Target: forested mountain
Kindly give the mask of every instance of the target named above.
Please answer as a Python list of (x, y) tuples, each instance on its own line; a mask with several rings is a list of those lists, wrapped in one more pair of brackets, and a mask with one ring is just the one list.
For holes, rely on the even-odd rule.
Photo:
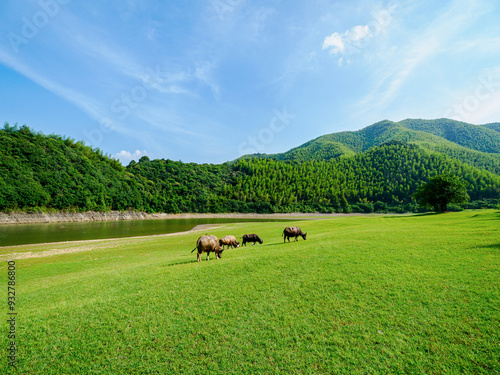
[[(437, 135), (406, 127), (399, 123), (385, 121), (356, 132), (344, 132), (321, 137), (289, 152), (296, 160), (280, 160), (265, 158), (242, 159), (218, 165), (175, 162), (170, 160), (150, 160), (147, 156), (125, 167), (99, 150), (88, 147), (81, 142), (55, 135), (46, 136), (24, 126), (20, 128), (7, 125), (0, 132), (0, 211), (13, 210), (46, 209), (83, 211), (94, 210), (139, 210), (149, 212), (264, 212), (317, 211), (366, 212), (392, 210), (401, 211), (414, 211), (418, 208), (411, 196), (418, 186), (436, 174), (453, 173), (469, 183), (468, 192), (472, 200), (489, 200), (498, 205), (500, 197), (500, 174), (495, 164), (486, 158), (491, 154), (459, 146)], [(458, 159), (476, 157), (476, 164), (485, 167), (480, 169)], [(453, 158), (447, 155), (453, 151), (457, 157)], [(486, 160), (482, 162), (478, 155), (484, 155)], [(435, 138), (442, 140), (437, 145)], [(447, 152), (438, 152), (440, 147)]]
[(498, 132), (500, 132), (500, 123), (489, 123), (491, 124), (487, 124), (483, 125), (484, 127), (494, 130)]
[(430, 120), (416, 120), (409, 119), (398, 122), (403, 126), (409, 129), (427, 132), (438, 136), (465, 147), (482, 152), (500, 154), (500, 133), (485, 126), (478, 126), (448, 119)]
[[(152, 198), (150, 205), (151, 211), (162, 212), (237, 212), (242, 210), (238, 201), (229, 197), (227, 193), (229, 187), (235, 185), (242, 175), (234, 166), (227, 164), (205, 164), (185, 163), (169, 160), (151, 160), (147, 157), (142, 157), (138, 163), (133, 161), (127, 166), (126, 170), (137, 177), (146, 179), (152, 183)], [(245, 207), (245, 211), (254, 209), (258, 211), (258, 207)]]
[(231, 191), (233, 196), (244, 202), (268, 202), (273, 206), (281, 206), (288, 210), (299, 208), (303, 210), (339, 210), (348, 205), (380, 201), (393, 206), (412, 204), (411, 196), (422, 182), (437, 174), (448, 173), (456, 174), (469, 183), (468, 193), (473, 200), (500, 197), (500, 177), (489, 172), (483, 171), (443, 155), (427, 152), (418, 146), (399, 142), (391, 142), (352, 156), (329, 160), (314, 160), (302, 162), (290, 162), (265, 159), (240, 160), (236, 167), (246, 175)]
[(130, 207), (139, 210), (147, 210), (145, 203), (149, 198), (151, 182), (142, 177), (129, 174), (119, 162), (110, 158), (97, 149), (93, 149), (71, 139), (53, 135), (47, 136), (34, 132), (25, 126), (19, 128), (6, 125), (0, 132), (0, 210), (39, 207), (61, 210), (125, 210)]
[(400, 122), (384, 121), (372, 125), (358, 131), (333, 133), (319, 137), (289, 151), (281, 154), (266, 155), (264, 154), (252, 155), (248, 157), (270, 158), (280, 160), (326, 160), (343, 156), (349, 156), (366, 151), (372, 147), (392, 141), (397, 141), (415, 144), (427, 150), (441, 153), (478, 168), (487, 170), (500, 175), (500, 136), (498, 123), (479, 126), (447, 119), (429, 120), (413, 120), (409, 119)]

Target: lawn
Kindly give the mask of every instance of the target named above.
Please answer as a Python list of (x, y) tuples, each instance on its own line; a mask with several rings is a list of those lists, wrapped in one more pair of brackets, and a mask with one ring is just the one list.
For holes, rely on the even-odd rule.
[[(7, 265), (8, 254), (31, 251), (35, 254), (56, 249), (89, 250), (16, 260), (16, 353), (17, 373), (39, 374), (402, 374), (500, 373), (500, 211), (485, 210), (435, 215), (394, 216), (386, 215), (335, 217), (326, 219), (291, 222), (225, 224), (208, 232), (219, 237), (228, 234), (258, 233), (265, 243), (224, 251), (222, 259), (196, 262), (196, 252), (190, 253), (201, 231), (177, 235), (0, 248), (4, 277), (3, 357), (0, 361), (0, 373), (16, 373), (8, 364)], [(282, 232), (286, 225), (298, 225), (309, 234), (306, 241), (283, 243)]]

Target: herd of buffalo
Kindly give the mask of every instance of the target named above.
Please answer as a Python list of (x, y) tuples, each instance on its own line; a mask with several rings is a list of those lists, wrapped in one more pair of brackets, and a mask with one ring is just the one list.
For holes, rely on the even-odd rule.
[[(207, 253), (207, 259), (208, 261), (210, 252), (214, 252), (218, 260), (227, 245), (228, 248), (238, 248), (240, 245), (235, 236), (231, 235), (227, 235), (219, 239), (213, 235), (203, 235), (198, 238), (195, 248), (191, 252), (197, 250), (197, 261), (201, 261), (201, 254), (205, 252)], [(299, 235), (305, 240), (306, 240), (307, 233), (303, 233), (299, 227), (286, 227), (283, 232), (282, 237), (284, 237), (284, 243), (288, 238), (288, 242), (290, 242), (290, 237), (294, 237), (296, 242)], [(254, 246), (257, 242), (261, 244), (264, 242), (257, 234), (245, 234), (242, 238), (242, 245), (246, 245), (246, 243), (252, 243)]]

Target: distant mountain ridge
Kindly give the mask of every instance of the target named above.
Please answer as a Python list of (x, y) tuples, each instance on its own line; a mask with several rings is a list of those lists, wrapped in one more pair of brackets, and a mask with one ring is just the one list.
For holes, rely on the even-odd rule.
[(396, 141), (415, 144), (428, 151), (440, 153), (481, 169), (487, 170), (496, 174), (500, 174), (500, 123), (495, 123), (483, 125), (475, 125), (448, 119), (427, 120), (415, 119), (408, 119), (398, 122), (384, 120), (357, 131), (348, 131), (324, 135), (305, 143), (286, 152), (278, 154), (263, 154), (247, 155), (243, 157), (271, 158), (279, 160), (327, 160), (345, 156), (350, 156), (367, 151), (371, 148), (392, 141)]

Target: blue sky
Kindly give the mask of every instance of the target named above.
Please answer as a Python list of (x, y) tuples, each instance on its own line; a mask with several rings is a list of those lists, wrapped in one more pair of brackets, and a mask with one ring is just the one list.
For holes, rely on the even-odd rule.
[(500, 122), (500, 3), (496, 0), (405, 1), (241, 0), (144, 1), (2, 0), (0, 6), (0, 121), (27, 126), (47, 134), (61, 134), (97, 147), (126, 164), (143, 156), (201, 163), (220, 163), (253, 152), (277, 153), (285, 151), (324, 134), (356, 130), (385, 119), (397, 121), (407, 118), (451, 118), (475, 124)]

